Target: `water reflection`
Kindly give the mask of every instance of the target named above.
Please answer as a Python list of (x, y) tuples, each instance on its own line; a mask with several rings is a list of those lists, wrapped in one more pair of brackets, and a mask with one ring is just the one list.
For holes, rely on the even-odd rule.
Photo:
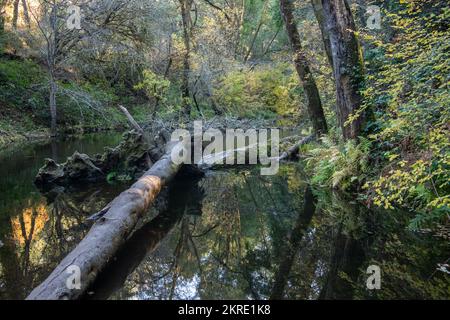
[[(169, 188), (167, 207), (160, 215), (141, 225), (90, 289), (87, 299), (368, 299), (450, 299), (450, 280), (448, 275), (435, 271), (438, 263), (447, 260), (450, 253), (449, 241), (431, 235), (410, 232), (406, 228), (412, 215), (401, 211), (391, 212), (369, 210), (339, 194), (312, 189), (304, 181), (300, 165), (282, 166), (279, 176), (261, 177), (258, 170), (229, 170), (210, 173), (200, 181), (183, 180)], [(82, 190), (57, 190), (42, 197), (32, 186), (32, 180), (44, 157), (48, 157), (53, 150), (48, 144), (42, 152), (37, 152), (42, 147), (33, 148), (21, 154), (0, 157), (0, 232), (0, 240), (5, 244), (0, 250), (0, 299), (24, 298), (84, 236), (89, 227), (85, 218), (104, 207), (126, 186), (102, 184), (94, 186), (87, 186)], [(382, 291), (368, 291), (366, 287), (366, 270), (369, 265), (379, 265), (382, 270)], [(61, 146), (56, 149), (58, 157), (65, 157), (75, 150), (65, 152)]]
[(204, 194), (203, 189), (199, 187), (199, 181), (182, 179), (175, 182), (169, 187), (167, 199), (167, 208), (155, 218), (146, 224), (132, 235), (125, 245), (121, 248), (114, 259), (102, 272), (89, 290), (85, 299), (107, 299), (115, 292), (121, 289), (127, 278), (140, 264), (149, 253), (153, 252), (183, 218), (185, 214), (201, 213), (201, 205)]
[(91, 186), (73, 193), (55, 192), (42, 196), (33, 184), (34, 178), (45, 158), (52, 157), (60, 160), (64, 159), (75, 151), (94, 153), (103, 151), (104, 146), (114, 146), (121, 137), (117, 134), (101, 134), (85, 136), (81, 139), (72, 139), (47, 142), (11, 148), (0, 152), (0, 240), (4, 244), (0, 249), (0, 299), (23, 299), (37, 283), (43, 279), (56, 264), (79, 240), (83, 235), (87, 227), (84, 223), (85, 216), (97, 207), (113, 199), (122, 186)]
[[(279, 176), (268, 178), (259, 177), (258, 172), (224, 172), (211, 174), (199, 183), (205, 194), (201, 206), (201, 218), (195, 210), (193, 214), (186, 213), (180, 219), (180, 210), (162, 218), (171, 221), (164, 233), (171, 231), (161, 242), (161, 234), (151, 235), (157, 220), (140, 230), (136, 239), (144, 235), (145, 240), (138, 240), (124, 251), (140, 250), (141, 263), (137, 266), (134, 260), (127, 279), (118, 269), (109, 273), (109, 280), (114, 279), (114, 274), (120, 275), (122, 285), (107, 293), (111, 299), (358, 299), (407, 299), (450, 298), (449, 276), (434, 273), (437, 263), (449, 254), (449, 243), (430, 236), (412, 233), (406, 230), (410, 215), (403, 212), (377, 212), (369, 210), (335, 193), (323, 193), (317, 190), (313, 190), (302, 182), (300, 169), (294, 166), (287, 166)], [(383, 269), (383, 288), (375, 293), (366, 289), (367, 267), (374, 264)], [(117, 259), (119, 265), (128, 259), (126, 253)], [(153, 244), (143, 251), (146, 242)], [(197, 186), (190, 190), (195, 193)]]

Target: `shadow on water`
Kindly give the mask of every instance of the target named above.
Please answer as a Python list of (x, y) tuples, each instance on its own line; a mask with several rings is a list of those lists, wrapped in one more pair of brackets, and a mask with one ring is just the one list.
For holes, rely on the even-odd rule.
[[(311, 188), (304, 181), (301, 167), (297, 165), (284, 165), (277, 176), (261, 177), (258, 169), (228, 170), (211, 172), (201, 181), (182, 181), (170, 186), (167, 207), (158, 216), (154, 209), (148, 215), (152, 220), (141, 225), (94, 284), (87, 299), (360, 299), (450, 299), (450, 275), (436, 271), (437, 265), (447, 260), (450, 254), (449, 242), (430, 233), (410, 232), (407, 227), (413, 215), (399, 211), (370, 210), (343, 195)], [(22, 299), (45, 278), (66, 254), (83, 238), (89, 228), (84, 219), (102, 208), (127, 186), (103, 184), (86, 186), (82, 189), (66, 190), (43, 196), (33, 187), (33, 179), (44, 158), (56, 155), (62, 159), (80, 148), (89, 153), (99, 152), (113, 141), (95, 138), (83, 142), (76, 141), (25, 147), (22, 151), (9, 151), (0, 153), (0, 233), (0, 299)], [(382, 269), (382, 290), (368, 291), (366, 269), (373, 264)]]

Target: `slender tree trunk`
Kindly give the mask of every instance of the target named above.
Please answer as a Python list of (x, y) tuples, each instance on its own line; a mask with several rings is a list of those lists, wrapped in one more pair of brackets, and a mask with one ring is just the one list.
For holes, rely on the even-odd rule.
[(262, 17), (260, 21), (252, 39), (250, 46), (248, 49), (246, 54), (244, 58), (244, 63), (248, 61), (252, 52), (257, 38), (261, 29), (263, 23), (262, 22)]
[(190, 12), (192, 4), (192, 0), (180, 0), (181, 14), (182, 18), (183, 30), (184, 43), (185, 47), (185, 52), (183, 60), (183, 68), (182, 85), (181, 92), (182, 90), (183, 106), (183, 111), (186, 117), (189, 118), (192, 109), (190, 101), (189, 79), (190, 75), (190, 55), (191, 49), (190, 40), (191, 42), (190, 36), (191, 32), (190, 31), (191, 26), (190, 23)]
[(288, 35), (294, 54), (294, 61), (296, 70), (303, 85), (306, 97), (309, 116), (312, 123), (315, 134), (320, 135), (328, 133), (328, 129), (318, 89), (316, 83), (301, 45), (300, 35), (297, 29), (297, 25), (294, 19), (293, 12), (293, 7), (292, 0), (280, 0), (281, 13), (283, 17)]
[(263, 5), (263, 7), (261, 11), (261, 14), (257, 28), (258, 29), (256, 29), (249, 47), (246, 54), (244, 58), (244, 62), (247, 62), (249, 59), (252, 53), (257, 39), (263, 25), (264, 21), (264, 16), (266, 11), (267, 1), (265, 1)]
[(13, 7), (13, 14), (12, 25), (14, 30), (18, 29), (17, 28), (18, 20), (19, 10), (19, 6), (20, 0), (14, 0)]
[(246, 11), (245, 0), (241, 0), (240, 11), (240, 15), (236, 9), (235, 11), (233, 23), (234, 33), (235, 31), (234, 40), (235, 44), (234, 51), (234, 58), (237, 59), (239, 54), (240, 54), (241, 48), (241, 43), (243, 23)]
[(318, 24), (321, 31), (322, 39), (323, 39), (324, 47), (327, 57), (331, 67), (333, 68), (333, 61), (331, 48), (331, 44), (329, 34), (326, 26), (324, 14), (321, 0), (311, 0), (311, 1)]
[(28, 10), (28, 5), (26, 0), (22, 0), (22, 5), (24, 17), (26, 23), (28, 28), (31, 26), (30, 18)]
[[(361, 111), (362, 97), (360, 91), (364, 83), (364, 70), (362, 53), (359, 42), (355, 33), (356, 28), (350, 8), (346, 0), (322, 0), (323, 9), (328, 32), (330, 36), (334, 74), (336, 84), (337, 102), (337, 114), (343, 132), (344, 140), (355, 139), (362, 134), (365, 125), (366, 117), (366, 111)], [(353, 115), (357, 115), (354, 120), (349, 117)]]
[[(4, 34), (5, 26), (5, 15), (6, 17), (5, 9), (7, 1), (8, 0), (0, 0), (0, 37)], [(1, 38), (0, 41), (0, 53), (2, 52), (3, 48), (3, 47), (1, 44)]]
[(53, 137), (57, 136), (57, 110), (56, 95), (58, 89), (55, 76), (57, 55), (58, 31), (57, 25), (58, 13), (58, 8), (54, 0), (51, 8), (50, 25), (52, 31), (47, 41), (47, 59), (48, 69), (50, 81), (50, 87), (49, 100), (51, 120), (51, 136)]
[(57, 107), (56, 103), (57, 85), (53, 75), (50, 78), (50, 93), (49, 102), (50, 106), (51, 122), (51, 134), (54, 138), (57, 134)]

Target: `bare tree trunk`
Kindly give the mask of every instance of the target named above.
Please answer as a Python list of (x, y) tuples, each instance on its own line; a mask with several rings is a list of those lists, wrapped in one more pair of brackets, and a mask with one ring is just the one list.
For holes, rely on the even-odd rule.
[[(167, 147), (165, 155), (130, 188), (114, 199), (104, 214), (93, 226), (87, 235), (79, 244), (55, 269), (49, 277), (28, 296), (27, 300), (72, 300), (80, 298), (86, 291), (98, 276), (99, 272), (103, 269), (124, 243), (134, 229), (137, 223), (153, 203), (163, 187), (175, 176), (182, 165), (172, 162), (171, 155), (173, 148), (178, 147), (180, 143), (170, 143)], [(71, 275), (68, 271), (72, 267), (79, 268), (80, 274), (80, 290), (68, 288), (67, 283)]]
[(17, 28), (18, 20), (19, 10), (19, 6), (20, 0), (14, 0), (13, 7), (13, 14), (12, 25), (14, 30), (18, 29)]
[(318, 89), (316, 83), (301, 45), (300, 36), (297, 29), (297, 25), (294, 19), (293, 12), (293, 7), (292, 0), (280, 0), (281, 13), (283, 17), (288, 35), (294, 54), (294, 61), (297, 72), (302, 83), (305, 92), (307, 103), (307, 108), (309, 113), (309, 117), (314, 129), (314, 133), (319, 136), (328, 132), (328, 129)]
[(53, 137), (57, 136), (57, 107), (56, 103), (57, 85), (55, 80), (53, 76), (51, 76), (50, 79), (50, 95), (49, 100), (51, 119), (51, 134)]
[(184, 43), (185, 47), (185, 52), (183, 60), (183, 68), (182, 85), (181, 92), (182, 90), (183, 106), (183, 111), (186, 117), (189, 118), (191, 113), (190, 94), (189, 86), (190, 68), (190, 54), (191, 48), (190, 41), (190, 31), (191, 25), (190, 20), (190, 12), (192, 4), (192, 0), (179, 0), (180, 2), (183, 30)]
[[(362, 97), (360, 91), (363, 86), (364, 80), (364, 71), (362, 54), (359, 42), (355, 33), (356, 28), (350, 8), (346, 0), (322, 0), (323, 9), (328, 32), (330, 37), (337, 97), (337, 115), (343, 132), (343, 136), (345, 140), (355, 139), (363, 133), (366, 117), (366, 112), (360, 112)], [(350, 116), (359, 113), (355, 120), (348, 122)]]
[(143, 135), (144, 135), (144, 131), (136, 121), (126, 108), (120, 105), (119, 107), (121, 110), (125, 115), (126, 116), (128, 121), (137, 132)]
[(256, 30), (252, 39), (252, 41), (249, 48), (248, 49), (246, 54), (244, 58), (244, 63), (248, 61), (253, 50), (255, 43), (260, 31), (263, 24), (262, 20), (262, 16), (261, 19)]
[(50, 93), (49, 100), (51, 119), (51, 133), (52, 137), (57, 136), (57, 112), (56, 95), (58, 89), (55, 76), (56, 65), (57, 51), (57, 43), (58, 35), (57, 20), (58, 8), (55, 1), (54, 1), (51, 7), (50, 25), (51, 29), (51, 35), (48, 37), (46, 37), (47, 41), (47, 62), (50, 81)]
[(311, 0), (311, 1), (318, 24), (321, 31), (322, 39), (323, 39), (324, 47), (327, 57), (331, 67), (333, 68), (333, 61), (331, 48), (331, 44), (329, 34), (326, 26), (324, 14), (322, 5), (321, 0)]
[(154, 219), (132, 234), (132, 236), (118, 252), (115, 256), (115, 259), (109, 263), (96, 280), (88, 291), (94, 293), (82, 298), (92, 300), (107, 300), (113, 293), (121, 288), (129, 275), (135, 270), (146, 256), (157, 248), (165, 237), (177, 226), (188, 208), (194, 207), (196, 208), (201, 207), (201, 202), (204, 195), (202, 189), (200, 188), (198, 179), (189, 177), (190, 178), (173, 181), (168, 189), (167, 202), (167, 208), (162, 207), (162, 212)]
[(22, 0), (22, 5), (24, 17), (26, 23), (28, 28), (30, 28), (31, 25), (30, 18), (28, 10), (28, 5), (26, 0)]
[[(5, 28), (6, 14), (5, 9), (7, 2), (7, 0), (0, 0), (0, 37), (3, 35)], [(0, 46), (0, 54), (3, 48)], [(0, 44), (1, 45), (1, 42)]]

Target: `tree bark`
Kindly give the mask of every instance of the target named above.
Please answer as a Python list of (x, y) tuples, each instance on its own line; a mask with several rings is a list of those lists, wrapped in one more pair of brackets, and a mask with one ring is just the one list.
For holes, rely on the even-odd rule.
[(299, 153), (301, 147), (315, 140), (317, 136), (313, 135), (311, 135), (304, 138), (296, 144), (291, 147), (279, 157), (279, 160), (282, 161), (294, 160), (298, 160)]
[[(337, 115), (343, 132), (343, 136), (345, 140), (355, 139), (362, 134), (365, 125), (366, 117), (366, 112), (361, 112), (362, 97), (360, 91), (364, 83), (364, 70), (362, 53), (359, 42), (355, 33), (356, 28), (350, 8), (346, 0), (322, 0), (322, 4), (327, 28), (330, 37), (335, 83), (336, 83), (337, 105)], [(350, 116), (358, 115), (353, 121), (349, 121)]]
[(144, 135), (144, 131), (129, 112), (126, 108), (120, 105), (119, 107), (121, 110), (125, 115), (126, 116), (128, 121), (135, 130), (139, 133), (143, 135)]
[(326, 26), (324, 14), (322, 5), (321, 0), (311, 0), (311, 1), (313, 8), (321, 33), (324, 45), (324, 48), (330, 65), (333, 69), (333, 61), (331, 48), (331, 44), (329, 34)]
[(182, 21), (183, 29), (183, 34), (185, 50), (183, 61), (182, 87), (181, 87), (183, 102), (182, 101), (184, 115), (188, 118), (190, 117), (192, 107), (190, 101), (189, 79), (190, 77), (190, 57), (191, 47), (190, 43), (191, 27), (191, 23), (190, 12), (192, 4), (192, 0), (179, 0), (180, 4)]
[(113, 260), (104, 269), (88, 291), (88, 295), (82, 298), (93, 300), (107, 300), (113, 293), (122, 288), (128, 276), (136, 269), (149, 253), (153, 252), (173, 229), (178, 225), (189, 208), (201, 208), (201, 202), (204, 196), (203, 191), (199, 185), (199, 178), (189, 177), (185, 179), (181, 178), (173, 182), (168, 189), (167, 200), (167, 207), (163, 206), (159, 215), (134, 233), (126, 243), (118, 252)]
[(57, 107), (56, 102), (57, 86), (56, 82), (53, 77), (54, 76), (51, 76), (50, 83), (50, 93), (49, 100), (51, 119), (51, 136), (53, 137), (57, 136)]
[(293, 7), (292, 0), (280, 0), (280, 8), (285, 24), (287, 32), (294, 54), (294, 62), (296, 70), (303, 85), (306, 97), (309, 116), (313, 126), (314, 132), (317, 136), (328, 133), (328, 129), (318, 89), (314, 78), (305, 55), (302, 48), (300, 37), (293, 14)]
[[(73, 300), (81, 297), (97, 277), (99, 273), (107, 264), (127, 239), (140, 219), (154, 202), (161, 190), (176, 174), (182, 166), (171, 161), (171, 153), (174, 147), (178, 147), (180, 143), (170, 143), (166, 150), (166, 154), (130, 188), (114, 199), (105, 215), (96, 222), (86, 236), (72, 252), (61, 262), (44, 282), (32, 291), (26, 300)], [(66, 283), (71, 275), (67, 273), (69, 267), (78, 267), (81, 273), (80, 289), (69, 289)]]
[(12, 25), (14, 30), (18, 29), (17, 28), (19, 12), (19, 8), (20, 0), (14, 0), (13, 7), (13, 14)]
[(6, 14), (5, 9), (7, 2), (7, 0), (0, 0), (0, 34), (1, 36), (4, 31), (5, 23), (5, 18)]
[(28, 5), (26, 0), (22, 0), (22, 5), (24, 17), (27, 27), (30, 28), (31, 24), (30, 18), (28, 10)]

